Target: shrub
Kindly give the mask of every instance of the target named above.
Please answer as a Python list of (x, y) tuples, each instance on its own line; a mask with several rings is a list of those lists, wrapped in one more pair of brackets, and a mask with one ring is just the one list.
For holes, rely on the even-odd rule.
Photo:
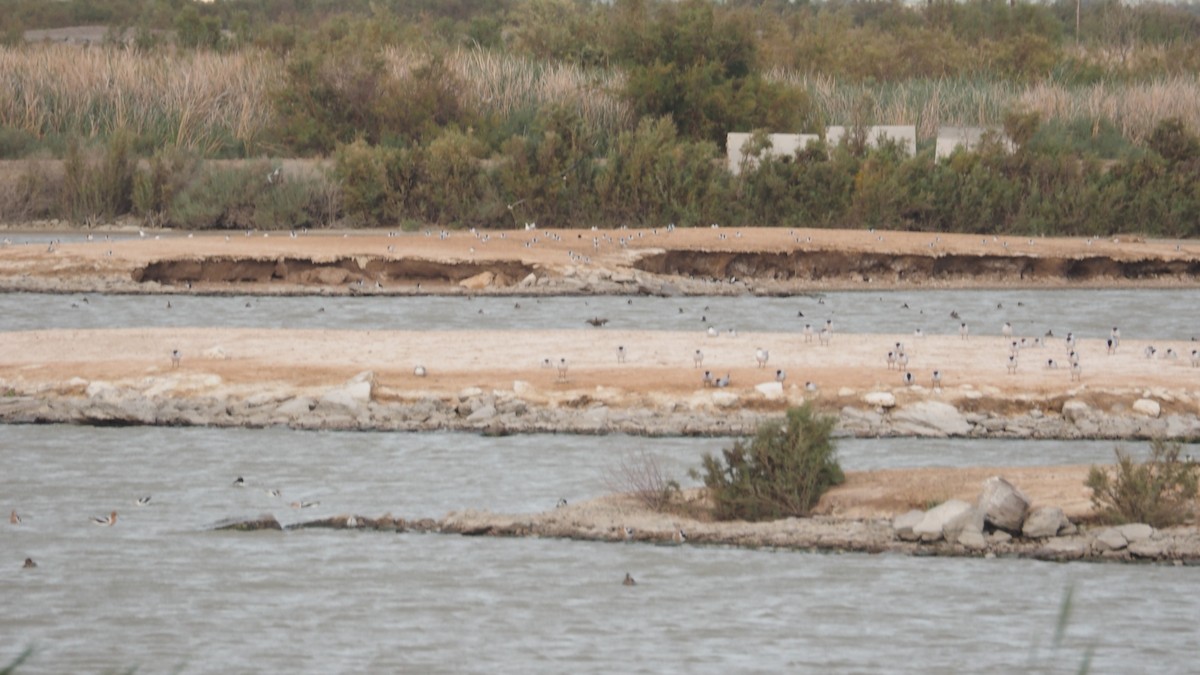
[(1147, 460), (1139, 464), (1119, 448), (1115, 449), (1117, 464), (1110, 470), (1095, 466), (1091, 468), (1085, 485), (1093, 491), (1092, 502), (1104, 522), (1116, 523), (1141, 522), (1157, 528), (1180, 524), (1192, 516), (1198, 491), (1199, 465), (1189, 457), (1180, 458), (1181, 447), (1179, 443), (1156, 439), (1151, 442), (1151, 454)]
[(737, 441), (732, 448), (723, 450), (723, 459), (707, 454), (703, 459), (703, 479), (715, 504), (716, 518), (723, 519), (764, 520), (807, 515), (825, 490), (844, 481), (844, 476), (835, 456), (835, 446), (830, 436), (836, 419), (816, 414), (808, 403), (801, 407), (787, 410), (786, 427), (778, 421), (764, 423), (750, 442)]
[(171, 204), (170, 211), (170, 224), (188, 229), (248, 229), (257, 225), (254, 219), (256, 200), (268, 185), (265, 178), (271, 170), (267, 162), (250, 162), (243, 166), (228, 168), (217, 166), (208, 166), (199, 176), (176, 195)]
[(643, 449), (639, 452), (631, 452), (622, 457), (619, 464), (608, 472), (605, 481), (607, 486), (611, 491), (631, 494), (647, 508), (656, 512), (662, 512), (680, 492), (680, 487), (677, 481), (669, 478), (664, 474), (658, 458)]

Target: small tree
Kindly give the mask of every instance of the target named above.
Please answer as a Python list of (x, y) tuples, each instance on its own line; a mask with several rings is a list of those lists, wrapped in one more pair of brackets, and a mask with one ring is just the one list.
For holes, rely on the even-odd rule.
[(647, 508), (655, 512), (660, 512), (667, 508), (680, 491), (680, 484), (666, 476), (657, 457), (644, 450), (637, 452), (631, 452), (622, 457), (619, 465), (609, 471), (604, 480), (611, 491), (631, 494)]
[(1111, 471), (1096, 466), (1092, 466), (1085, 485), (1093, 490), (1092, 501), (1103, 521), (1114, 523), (1140, 522), (1156, 527), (1165, 527), (1182, 523), (1193, 514), (1198, 491), (1198, 477), (1200, 466), (1189, 457), (1180, 459), (1181, 446), (1178, 442), (1155, 439), (1151, 443), (1151, 456), (1144, 462), (1139, 464), (1119, 448), (1115, 449), (1117, 464)]
[(844, 481), (844, 475), (836, 459), (831, 433), (836, 419), (816, 414), (808, 403), (801, 407), (787, 410), (785, 427), (779, 420), (763, 423), (750, 443), (739, 441), (731, 448), (723, 450), (723, 459), (707, 454), (703, 459), (703, 479), (715, 504), (717, 519), (765, 520), (807, 515), (825, 490)]

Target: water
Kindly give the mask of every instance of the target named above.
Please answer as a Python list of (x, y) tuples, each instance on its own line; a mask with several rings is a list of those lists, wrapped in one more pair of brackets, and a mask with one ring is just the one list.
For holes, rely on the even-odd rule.
[[(221, 517), (273, 512), (285, 522), (344, 513), (436, 516), (463, 506), (511, 512), (544, 511), (560, 497), (582, 500), (607, 492), (603, 476), (623, 452), (643, 448), (663, 458), (667, 472), (677, 476), (728, 440), (544, 435), (487, 439), (467, 434), (320, 433), (270, 430), (0, 426), (0, 507), (20, 509), (25, 524), (0, 526), (0, 665), (31, 644), (38, 650), (23, 672), (97, 672), (138, 666), (141, 672), (415, 671), (420, 672), (590, 672), (869, 671), (914, 672), (1074, 671), (1091, 648), (1094, 672), (1137, 670), (1152, 662), (1157, 672), (1185, 672), (1193, 668), (1200, 597), (1180, 591), (1200, 581), (1197, 568), (1182, 568), (794, 553), (708, 548), (338, 531), (231, 533), (205, 529)], [(840, 453), (846, 469), (917, 465), (1054, 464), (1109, 460), (1110, 443), (921, 440), (841, 441)], [(1056, 651), (1051, 644), (1063, 592), (1072, 585), (1076, 594), (1064, 642)], [(92, 527), (87, 519), (116, 509), (122, 514), (115, 527)], [(290, 499), (321, 500), (320, 506), (299, 514), (283, 505)], [(627, 571), (640, 581), (633, 589), (619, 584)], [(36, 570), (19, 569), (25, 555), (40, 562)], [(131, 502), (149, 493), (154, 499), (141, 509)], [(282, 501), (267, 494), (269, 487), (283, 490)], [(230, 485), (240, 474), (248, 486)]]
[(818, 328), (831, 319), (837, 331), (857, 333), (909, 333), (920, 327), (926, 334), (957, 335), (960, 322), (968, 322), (974, 335), (999, 334), (1004, 321), (1012, 322), (1016, 334), (1033, 337), (1050, 330), (1063, 337), (1069, 330), (1084, 338), (1107, 338), (1112, 326), (1120, 326), (1123, 338), (1185, 340), (1200, 335), (1200, 322), (1194, 309), (1200, 301), (1198, 289), (1036, 290), (996, 290), (894, 291), (832, 292), (792, 297), (545, 297), (345, 297), (143, 296), (63, 295), (0, 293), (0, 330), (73, 329), (132, 327), (236, 327), (304, 329), (425, 330), (593, 329), (584, 320), (594, 317), (608, 318), (607, 329), (700, 331), (710, 325), (725, 330), (784, 332), (801, 330), (806, 323)]

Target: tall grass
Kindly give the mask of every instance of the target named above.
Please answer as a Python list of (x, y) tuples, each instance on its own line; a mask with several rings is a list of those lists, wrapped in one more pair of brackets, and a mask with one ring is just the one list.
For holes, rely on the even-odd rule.
[[(613, 134), (632, 126), (633, 116), (630, 106), (618, 96), (624, 84), (624, 72), (612, 69), (589, 69), (566, 63), (538, 62), (522, 57), (480, 49), (459, 48), (446, 55), (445, 64), (464, 87), (459, 94), (464, 105), (504, 118), (523, 116), (550, 105), (563, 105), (577, 109), (584, 122), (600, 133)], [(429, 55), (407, 49), (390, 47), (384, 49), (384, 60), (392, 77), (401, 77), (428, 59)]]
[(1200, 77), (1194, 74), (1174, 75), (1145, 82), (1106, 82), (1089, 85), (1069, 85), (1053, 81), (1030, 84), (967, 78), (919, 79), (877, 84), (839, 81), (830, 77), (776, 69), (770, 72), (767, 77), (806, 90), (827, 124), (847, 124), (864, 105), (869, 123), (916, 125), (918, 138), (925, 139), (935, 137), (938, 126), (1000, 126), (1007, 111), (1014, 110), (1038, 112), (1045, 121), (1087, 119), (1095, 125), (1107, 121), (1133, 142), (1143, 142), (1158, 123), (1167, 118), (1180, 117), (1191, 131), (1200, 131)]
[(282, 81), (283, 63), (271, 55), (250, 50), (225, 54), (206, 52), (170, 55), (104, 48), (81, 48), (62, 45), (43, 45), (20, 48), (0, 47), (0, 126), (23, 130), (41, 139), (51, 134), (101, 138), (121, 129), (156, 147), (175, 147), (211, 156), (224, 150), (252, 154), (273, 115), (267, 93)]

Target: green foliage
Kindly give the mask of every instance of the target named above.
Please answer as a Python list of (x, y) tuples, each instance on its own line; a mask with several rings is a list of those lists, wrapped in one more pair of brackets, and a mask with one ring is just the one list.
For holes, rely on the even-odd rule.
[(176, 196), (192, 179), (198, 171), (198, 161), (192, 154), (172, 149), (164, 149), (155, 154), (149, 161), (146, 168), (138, 171), (134, 177), (132, 198), (133, 204), (133, 212), (143, 218), (146, 224), (152, 226), (162, 226), (170, 221), (170, 210)]
[(187, 229), (207, 229), (296, 228), (310, 225), (319, 209), (319, 194), (310, 180), (266, 180), (272, 170), (267, 162), (252, 162), (230, 167), (207, 165), (175, 195), (170, 204), (168, 220), (169, 224)]
[(1200, 472), (1200, 466), (1189, 457), (1181, 457), (1181, 444), (1156, 439), (1151, 442), (1151, 455), (1145, 462), (1137, 463), (1119, 448), (1115, 450), (1117, 464), (1111, 470), (1093, 466), (1084, 485), (1093, 491), (1092, 502), (1102, 520), (1111, 523), (1144, 523), (1158, 528), (1181, 524), (1194, 517)]
[(64, 161), (63, 216), (77, 223), (92, 224), (99, 220), (108, 220), (128, 212), (131, 206), (135, 164), (130, 152), (130, 139), (127, 134), (119, 133), (112, 136), (100, 157), (82, 147), (77, 138), (69, 142), (67, 155)]
[(786, 426), (777, 421), (762, 424), (754, 439), (748, 442), (739, 441), (731, 448), (723, 450), (723, 459), (707, 454), (703, 459), (703, 479), (715, 504), (716, 517), (723, 519), (763, 520), (807, 516), (827, 488), (844, 482), (844, 476), (836, 459), (831, 433), (836, 419), (816, 414), (808, 403), (802, 407), (787, 410)]

